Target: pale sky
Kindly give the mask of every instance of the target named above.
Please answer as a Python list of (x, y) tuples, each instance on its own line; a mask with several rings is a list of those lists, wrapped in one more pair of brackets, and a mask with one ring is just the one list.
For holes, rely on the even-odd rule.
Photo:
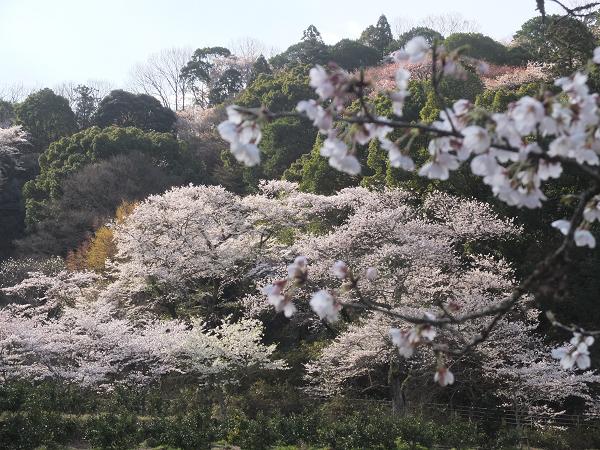
[(409, 18), (415, 21), (428, 15), (455, 12), (478, 23), (482, 32), (499, 40), (508, 38), (528, 19), (536, 15), (535, 0), (324, 0), (226, 0), (0, 0), (0, 87), (15, 84), (38, 87), (53, 86), (63, 81), (84, 82), (91, 79), (108, 81), (117, 86), (126, 86), (132, 66), (154, 52), (170, 47), (187, 47), (226, 46), (236, 39), (250, 36), (280, 50), (300, 40), (303, 30), (312, 23), (317, 27), (329, 45), (342, 38), (357, 38), (365, 27), (376, 22), (383, 12), (393, 26), (397, 17)]

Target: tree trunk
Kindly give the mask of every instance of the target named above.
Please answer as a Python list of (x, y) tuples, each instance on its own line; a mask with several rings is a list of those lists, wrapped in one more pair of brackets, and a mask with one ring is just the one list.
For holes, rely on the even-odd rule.
[(391, 390), (392, 404), (392, 413), (395, 415), (404, 415), (406, 412), (406, 399), (404, 393), (404, 384), (407, 378), (393, 362), (390, 366), (389, 377), (389, 382)]

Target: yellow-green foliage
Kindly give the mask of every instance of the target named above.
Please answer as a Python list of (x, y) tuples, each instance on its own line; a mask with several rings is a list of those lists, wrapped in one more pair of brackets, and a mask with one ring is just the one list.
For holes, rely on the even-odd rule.
[[(100, 272), (106, 269), (106, 261), (115, 255), (117, 250), (112, 227), (104, 225), (97, 230), (92, 238), (86, 241), (77, 249), (68, 253), (67, 258), (67, 267), (71, 270), (82, 270), (86, 269)], [(124, 201), (117, 209), (115, 215), (115, 223), (122, 223), (133, 211), (138, 203)]]
[(109, 258), (115, 255), (117, 250), (112, 229), (106, 226), (102, 226), (96, 231), (86, 254), (86, 264), (87, 268), (96, 271), (101, 271), (105, 269), (106, 261)]

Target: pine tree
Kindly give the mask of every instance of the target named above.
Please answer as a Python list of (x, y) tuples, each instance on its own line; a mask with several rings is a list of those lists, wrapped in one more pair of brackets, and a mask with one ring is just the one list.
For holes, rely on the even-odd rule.
[(265, 57), (261, 53), (254, 63), (252, 67), (250, 76), (248, 84), (252, 83), (262, 74), (268, 75), (272, 73), (271, 67)]
[(390, 25), (385, 15), (381, 15), (378, 20), (375, 26), (371, 25), (364, 30), (361, 35), (359, 41), (378, 50), (381, 56), (383, 56), (390, 45), (393, 41), (393, 37)]

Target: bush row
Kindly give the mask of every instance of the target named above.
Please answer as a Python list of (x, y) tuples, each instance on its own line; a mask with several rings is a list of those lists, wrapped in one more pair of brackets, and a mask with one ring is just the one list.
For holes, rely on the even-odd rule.
[(553, 430), (518, 433), (514, 430), (504, 429), (492, 438), (483, 434), (475, 423), (453, 420), (446, 423), (437, 423), (417, 417), (392, 417), (387, 410), (374, 408), (358, 412), (333, 415), (331, 409), (326, 405), (302, 414), (248, 416), (241, 411), (231, 411), (225, 418), (216, 418), (207, 411), (201, 410), (177, 416), (149, 417), (108, 413), (76, 416), (51, 412), (5, 413), (0, 416), (0, 447), (8, 449), (28, 449), (43, 446), (50, 448), (82, 444), (101, 449), (163, 448), (188, 449), (209, 449), (217, 442), (231, 444), (244, 449), (293, 449), (297, 448), (401, 450), (421, 450), (440, 446), (459, 449), (486, 448), (518, 448), (525, 440), (529, 445), (550, 450), (596, 448), (600, 447), (600, 429), (582, 428), (565, 431)]

